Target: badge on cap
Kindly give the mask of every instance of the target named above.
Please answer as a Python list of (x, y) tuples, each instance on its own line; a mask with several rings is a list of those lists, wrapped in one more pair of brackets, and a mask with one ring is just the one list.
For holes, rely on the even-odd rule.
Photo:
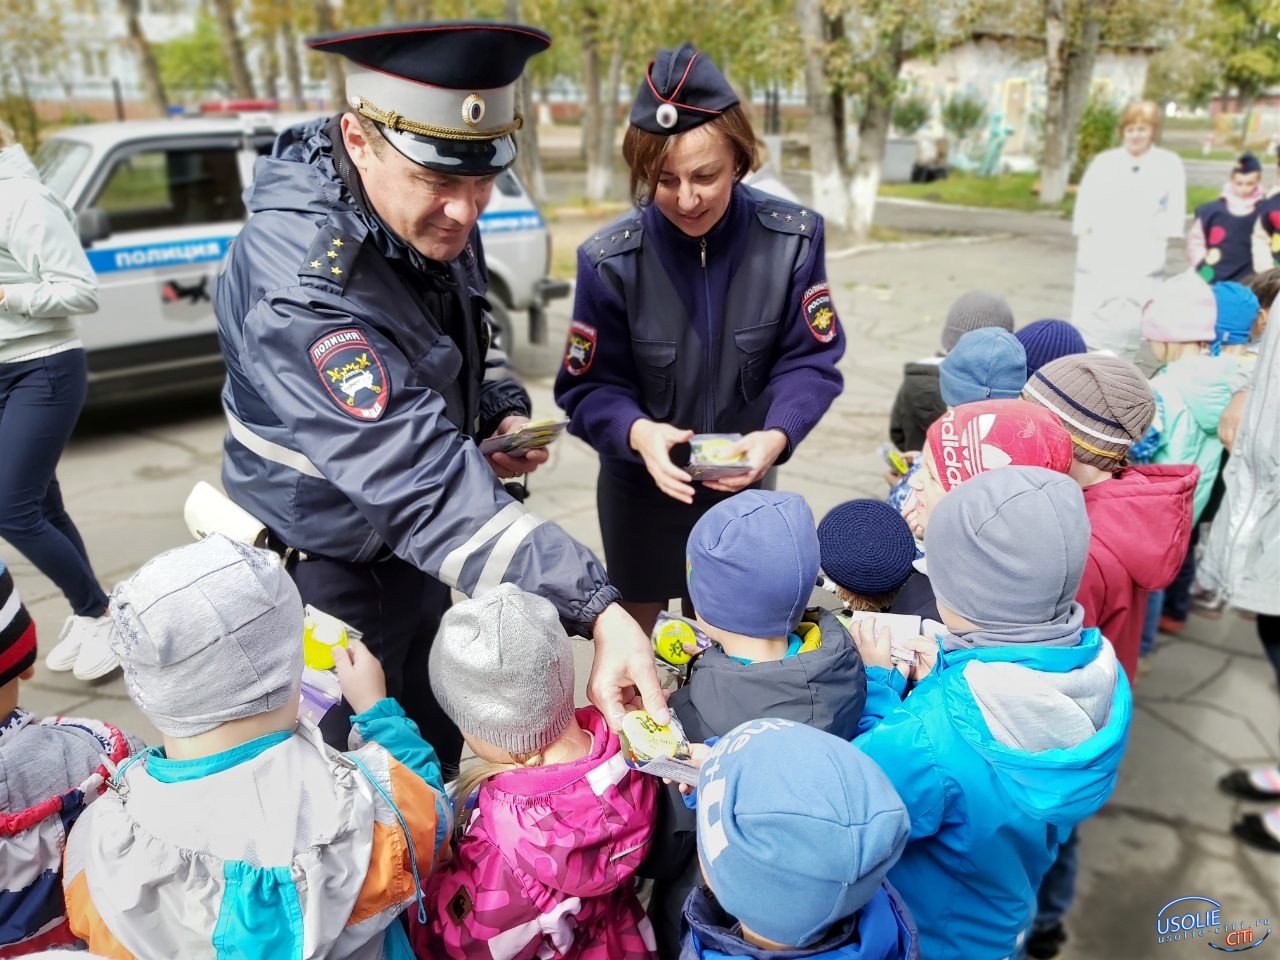
[(655, 120), (659, 126), (665, 129), (669, 129), (675, 126), (678, 120), (678, 113), (675, 107), (669, 103), (661, 103), (655, 111)]
[(473, 93), (465, 98), (462, 105), (462, 119), (468, 126), (473, 127), (481, 122), (484, 118), (486, 107), (484, 99), (479, 94)]
[(330, 397), (342, 411), (356, 420), (376, 421), (384, 415), (389, 399), (389, 391), (385, 369), (379, 356), (367, 340), (363, 331), (357, 328), (345, 328), (325, 334), (310, 346), (309, 354), (318, 376)]

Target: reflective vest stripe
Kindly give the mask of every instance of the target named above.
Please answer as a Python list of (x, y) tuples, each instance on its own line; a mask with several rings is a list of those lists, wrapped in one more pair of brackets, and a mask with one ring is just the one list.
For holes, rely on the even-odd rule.
[(476, 585), (473, 595), (478, 596), (497, 586), (502, 580), (517, 550), (527, 537), (546, 520), (531, 513), (525, 513), (503, 533), (495, 545), (486, 562)]
[(526, 514), (524, 508), (517, 503), (511, 502), (487, 521), (466, 541), (447, 555), (440, 566), (439, 579), (451, 587), (457, 588), (459, 579), (466, 562), (486, 543), (494, 537), (505, 530)]
[(240, 421), (224, 406), (229, 431), (234, 439), (249, 450), (264, 459), (290, 468), (308, 476), (324, 479), (324, 474), (303, 454), (261, 437)]

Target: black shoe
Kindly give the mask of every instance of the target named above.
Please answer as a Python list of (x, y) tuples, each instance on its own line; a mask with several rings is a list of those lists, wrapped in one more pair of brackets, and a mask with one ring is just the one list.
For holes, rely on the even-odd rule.
[(1252, 847), (1273, 853), (1280, 854), (1280, 841), (1266, 827), (1261, 816), (1254, 814), (1248, 814), (1232, 825), (1232, 832), (1239, 840)]
[(1235, 769), (1224, 775), (1218, 782), (1218, 786), (1221, 791), (1233, 797), (1244, 800), (1269, 803), (1280, 801), (1280, 794), (1261, 790), (1253, 783), (1247, 770)]
[(1067, 939), (1067, 934), (1062, 924), (1058, 923), (1051, 927), (1033, 931), (1027, 942), (1027, 954), (1035, 960), (1050, 960), (1058, 955), (1062, 945)]

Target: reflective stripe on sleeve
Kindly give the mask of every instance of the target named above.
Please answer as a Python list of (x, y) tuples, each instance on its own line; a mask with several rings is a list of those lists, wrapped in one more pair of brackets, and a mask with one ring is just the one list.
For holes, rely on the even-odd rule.
[(474, 595), (478, 596), (497, 586), (502, 580), (517, 550), (527, 537), (539, 526), (545, 523), (544, 519), (532, 513), (525, 513), (505, 531), (494, 546), (486, 562), (476, 585)]
[(264, 459), (290, 468), (308, 476), (324, 479), (324, 474), (303, 454), (261, 437), (240, 421), (224, 406), (229, 431), (234, 439), (249, 450)]
[(511, 502), (487, 521), (464, 543), (450, 552), (441, 563), (439, 579), (451, 587), (457, 588), (459, 579), (466, 562), (488, 541), (514, 524), (527, 514), (525, 509), (516, 502)]

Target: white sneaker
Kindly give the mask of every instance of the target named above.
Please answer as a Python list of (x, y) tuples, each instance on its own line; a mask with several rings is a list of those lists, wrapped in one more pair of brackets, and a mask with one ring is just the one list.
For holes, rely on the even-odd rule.
[(46, 655), (45, 664), (48, 669), (57, 672), (64, 672), (72, 670), (79, 655), (86, 629), (99, 618), (94, 618), (72, 615), (67, 618), (59, 635), (59, 643)]
[(120, 666), (120, 660), (110, 647), (111, 631), (111, 621), (109, 617), (94, 618), (83, 630), (83, 639), (73, 670), (74, 677), (83, 680), (94, 680), (108, 675)]

